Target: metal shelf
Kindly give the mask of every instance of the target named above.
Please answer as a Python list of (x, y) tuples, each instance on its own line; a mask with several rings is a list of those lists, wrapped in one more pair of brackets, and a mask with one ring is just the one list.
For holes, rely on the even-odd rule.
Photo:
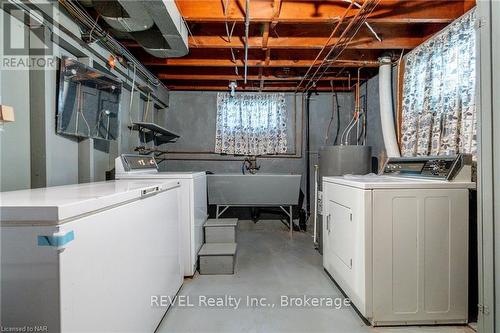
[(154, 145), (160, 145), (164, 143), (174, 142), (181, 136), (160, 126), (156, 124), (148, 122), (132, 122), (133, 125), (128, 128), (138, 131), (143, 134), (143, 137), (146, 142), (154, 141)]

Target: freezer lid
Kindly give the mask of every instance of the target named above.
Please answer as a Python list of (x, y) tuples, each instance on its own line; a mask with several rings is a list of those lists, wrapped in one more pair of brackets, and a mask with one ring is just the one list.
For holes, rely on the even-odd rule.
[(59, 186), (44, 188), (5, 192), (0, 192), (0, 220), (3, 224), (29, 222), (29, 224), (57, 224), (87, 214), (112, 207), (148, 196), (178, 187), (179, 183), (175, 181), (128, 180), (113, 181)]
[(356, 188), (369, 190), (374, 189), (403, 189), (407, 188), (412, 189), (434, 189), (438, 188), (443, 189), (471, 189), (475, 188), (475, 182), (458, 182), (442, 180), (438, 180), (418, 178), (414, 178), (391, 176), (382, 176), (371, 174), (369, 175), (352, 175), (329, 177), (323, 177), (324, 182), (337, 184)]
[(159, 172), (155, 173), (147, 172), (131, 172), (117, 173), (115, 176), (116, 179), (150, 179), (148, 180), (155, 179), (192, 179), (200, 177), (206, 176), (206, 172), (196, 172), (192, 171), (182, 172), (173, 171), (169, 172)]

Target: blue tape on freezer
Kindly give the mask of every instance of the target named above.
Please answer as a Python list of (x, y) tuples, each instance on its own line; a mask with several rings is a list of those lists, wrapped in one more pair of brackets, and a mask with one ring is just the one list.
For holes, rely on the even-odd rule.
[(57, 247), (62, 246), (74, 240), (74, 233), (75, 232), (71, 231), (63, 235), (40, 236), (38, 236), (38, 246), (52, 246)]

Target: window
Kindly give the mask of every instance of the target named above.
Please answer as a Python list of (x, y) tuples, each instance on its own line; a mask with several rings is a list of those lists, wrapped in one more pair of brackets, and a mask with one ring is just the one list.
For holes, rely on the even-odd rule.
[(282, 154), (287, 153), (287, 112), (284, 94), (241, 94), (233, 97), (228, 93), (219, 93), (217, 97), (217, 118), (215, 146), (215, 152), (222, 154), (247, 155)]
[(475, 10), (473, 9), (450, 25), (444, 30), (417, 48), (407, 55), (404, 75), (403, 92), (401, 140), (402, 155), (406, 156), (427, 155), (451, 155), (459, 153), (470, 153), (475, 157), (477, 149), (476, 145), (475, 68)]

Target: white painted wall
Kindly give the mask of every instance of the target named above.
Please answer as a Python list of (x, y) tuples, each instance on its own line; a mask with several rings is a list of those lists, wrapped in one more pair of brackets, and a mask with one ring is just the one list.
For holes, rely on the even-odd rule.
[[(58, 135), (56, 131), (57, 93), (57, 69), (30, 71), (1, 71), (0, 76), (0, 99), (4, 103), (15, 107), (17, 122), (3, 126), (5, 131), (0, 134), (1, 161), (0, 166), (0, 191), (11, 190), (33, 187), (43, 187), (78, 183), (79, 168), (83, 168), (78, 158), (79, 139), (75, 137)], [(137, 132), (132, 132), (128, 129), (129, 121), (129, 104), (130, 92), (125, 87), (122, 91), (120, 111), (120, 135), (116, 142), (94, 141), (93, 158), (94, 181), (105, 180), (105, 172), (114, 167), (114, 159), (118, 154), (131, 152), (138, 145)], [(104, 66), (109, 53), (97, 43), (91, 45), (92, 50), (81, 46), (80, 42), (74, 39), (64, 31), (56, 29), (50, 39), (57, 41), (54, 45), (54, 56), (88, 57), (96, 64)], [(67, 15), (56, 11), (55, 19), (75, 36), (79, 36), (79, 28)], [(139, 93), (135, 93), (132, 120), (142, 119), (144, 103), (139, 97)], [(132, 72), (119, 64), (113, 73), (130, 86), (132, 79)], [(35, 34), (29, 32), (26, 36), (25, 44), (27, 48), (42, 43)], [(135, 84), (144, 85), (144, 80), (138, 76)], [(7, 13), (0, 9), (0, 20)], [(0, 31), (0, 38), (3, 38), (3, 31)], [(46, 12), (49, 16), (54, 13)]]
[[(11, 123), (0, 124), (0, 191), (7, 191), (12, 190), (25, 189), (30, 187), (30, 124), (29, 91), (29, 71), (22, 69), (20, 70), (2, 70), (0, 76), (0, 103), (14, 107), (15, 115), (15, 122)], [(26, 29), (25, 24), (12, 17), (12, 29), (11, 33), (24, 43), (24, 47), (28, 48), (28, 39), (25, 33)], [(3, 28), (0, 32), (0, 55), (4, 56), (3, 47), (4, 43), (3, 38)], [(8, 14), (0, 9), (0, 27), (3, 27), (3, 23)]]

